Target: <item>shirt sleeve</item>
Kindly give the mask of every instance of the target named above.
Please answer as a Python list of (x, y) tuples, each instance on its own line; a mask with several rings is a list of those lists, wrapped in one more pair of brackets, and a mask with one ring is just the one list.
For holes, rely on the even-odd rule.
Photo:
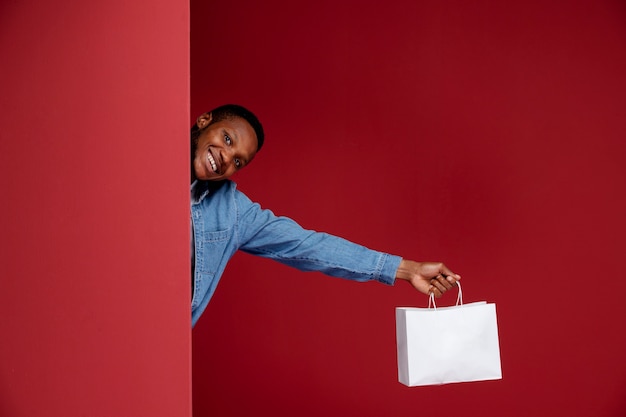
[(288, 217), (274, 215), (272, 211), (262, 208), (239, 191), (234, 190), (237, 209), (237, 234), (239, 249), (248, 253), (272, 259), (303, 271), (318, 271), (328, 275), (358, 281), (374, 280), (393, 286), (396, 272), (402, 259), (398, 256), (372, 250), (342, 238), (325, 233), (305, 229)]

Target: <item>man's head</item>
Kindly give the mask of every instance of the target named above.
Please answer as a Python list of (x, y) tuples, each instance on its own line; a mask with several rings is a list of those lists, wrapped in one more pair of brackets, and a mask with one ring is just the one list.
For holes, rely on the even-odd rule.
[(191, 174), (193, 179), (216, 181), (227, 179), (240, 169), (248, 165), (262, 146), (264, 141), (264, 132), (261, 124), (253, 113), (241, 106), (235, 105), (224, 105), (200, 116), (191, 130)]

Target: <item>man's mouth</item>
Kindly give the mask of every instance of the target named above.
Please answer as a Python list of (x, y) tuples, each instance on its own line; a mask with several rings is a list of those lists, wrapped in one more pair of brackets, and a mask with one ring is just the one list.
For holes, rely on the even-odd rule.
[(212, 155), (210, 151), (208, 152), (207, 153), (207, 159), (209, 162), (213, 171), (216, 172), (217, 172), (217, 165), (215, 160)]

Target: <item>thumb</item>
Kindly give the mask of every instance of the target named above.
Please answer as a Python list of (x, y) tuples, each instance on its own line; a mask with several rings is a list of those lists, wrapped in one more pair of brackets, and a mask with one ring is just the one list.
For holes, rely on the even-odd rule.
[(452, 277), (456, 280), (460, 280), (461, 278), (461, 276), (460, 275), (455, 273), (448, 268), (447, 266), (442, 264), (442, 266), (440, 272), (443, 275), (447, 277)]

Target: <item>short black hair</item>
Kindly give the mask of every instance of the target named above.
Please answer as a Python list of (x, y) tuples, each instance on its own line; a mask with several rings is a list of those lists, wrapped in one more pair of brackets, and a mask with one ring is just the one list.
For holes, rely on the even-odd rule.
[[(231, 119), (237, 117), (241, 118), (248, 122), (255, 132), (258, 141), (257, 152), (262, 148), (264, 141), (264, 131), (262, 125), (256, 116), (249, 110), (241, 105), (231, 104), (227, 104), (218, 107), (210, 111), (212, 117), (211, 124), (224, 120)], [(196, 124), (192, 128), (192, 134), (199, 129)]]

